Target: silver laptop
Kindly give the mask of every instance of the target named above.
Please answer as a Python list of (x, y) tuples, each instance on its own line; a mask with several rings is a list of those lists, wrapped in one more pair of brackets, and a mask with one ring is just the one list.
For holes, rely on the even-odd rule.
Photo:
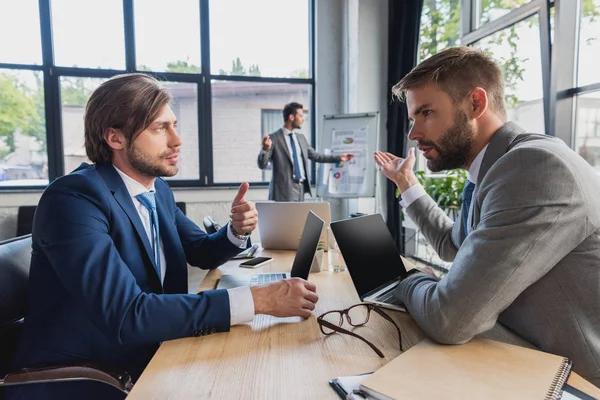
[(394, 290), (402, 278), (408, 274), (399, 254), (394, 241), (381, 214), (374, 214), (366, 216), (348, 219), (331, 223), (331, 227), (353, 282), (361, 301), (401, 311), (406, 310), (394, 295)]
[(310, 210), (305, 219), (305, 223), (291, 271), (291, 273), (282, 272), (246, 274), (226, 274), (221, 276), (217, 289), (228, 289), (241, 286), (252, 286), (259, 285), (291, 277), (299, 277), (306, 280), (308, 278), (313, 259), (317, 249), (319, 240), (319, 236), (324, 226), (324, 221)]
[(326, 229), (329, 225), (331, 220), (329, 203), (325, 202), (257, 202), (256, 207), (258, 214), (258, 227), (261, 245), (264, 249), (277, 250), (297, 250), (305, 219), (309, 211), (312, 211), (324, 221), (324, 226), (320, 235), (320, 239), (323, 243), (327, 243)]

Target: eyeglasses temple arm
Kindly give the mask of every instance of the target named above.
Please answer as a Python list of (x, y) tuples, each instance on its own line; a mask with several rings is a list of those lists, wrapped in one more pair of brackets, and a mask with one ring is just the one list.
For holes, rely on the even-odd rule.
[(362, 337), (359, 335), (340, 327), (330, 323), (328, 321), (322, 320), (318, 320), (318, 322), (327, 327), (338, 332), (346, 334), (357, 338), (363, 341), (367, 344), (382, 358), (384, 358), (384, 356), (382, 352), (374, 345), (366, 339)]

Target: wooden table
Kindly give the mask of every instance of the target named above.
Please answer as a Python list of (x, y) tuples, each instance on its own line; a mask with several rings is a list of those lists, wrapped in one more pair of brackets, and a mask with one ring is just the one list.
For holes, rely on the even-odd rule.
[[(319, 300), (311, 318), (305, 319), (297, 317), (283, 319), (258, 314), (250, 324), (232, 327), (230, 332), (164, 342), (130, 393), (127, 399), (203, 399), (207, 398), (232, 399), (339, 399), (327, 381), (335, 377), (375, 371), (400, 354), (395, 326), (376, 314), (371, 314), (371, 319), (365, 326), (356, 328), (356, 332), (368, 339), (384, 353), (385, 358), (381, 358), (365, 343), (349, 335), (335, 334), (326, 337), (322, 334), (315, 317), (327, 311), (346, 308), (360, 301), (347, 272), (324, 271), (310, 274), (309, 280), (317, 285)], [(256, 270), (237, 267), (240, 261), (230, 262), (216, 270), (209, 272), (200, 286), (200, 290), (213, 289), (222, 273), (244, 273), (290, 271), (295, 251), (263, 251), (262, 255), (272, 256), (275, 261)], [(400, 324), (405, 349), (421, 341), (425, 336), (407, 313), (387, 311)], [(572, 374), (568, 383), (600, 399), (600, 390), (576, 374)]]

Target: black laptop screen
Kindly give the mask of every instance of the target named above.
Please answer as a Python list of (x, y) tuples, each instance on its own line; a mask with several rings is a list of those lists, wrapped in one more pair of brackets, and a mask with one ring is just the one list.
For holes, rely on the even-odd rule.
[(316, 215), (313, 211), (309, 211), (305, 223), (291, 271), (291, 277), (299, 277), (304, 279), (308, 279), (312, 262), (316, 252), (322, 229), (324, 225), (324, 221)]
[(393, 239), (382, 217), (379, 213), (330, 223), (331, 227), (358, 294), (361, 298), (370, 291), (382, 285), (406, 274), (406, 270), (401, 260)]

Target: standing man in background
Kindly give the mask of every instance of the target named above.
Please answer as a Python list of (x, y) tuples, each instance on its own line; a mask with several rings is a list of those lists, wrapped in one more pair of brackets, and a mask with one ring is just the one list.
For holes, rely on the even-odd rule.
[(258, 165), (259, 169), (265, 169), (271, 161), (273, 173), (269, 188), (269, 200), (280, 201), (303, 201), (305, 192), (311, 193), (310, 184), (308, 180), (308, 159), (322, 163), (337, 163), (350, 160), (355, 156), (350, 153), (344, 153), (340, 155), (326, 155), (318, 153), (308, 143), (305, 136), (301, 133), (295, 133), (294, 129), (300, 129), (304, 121), (303, 106), (295, 101), (285, 106), (283, 112), (284, 126), (272, 134), (263, 136), (261, 151), (258, 156)]

